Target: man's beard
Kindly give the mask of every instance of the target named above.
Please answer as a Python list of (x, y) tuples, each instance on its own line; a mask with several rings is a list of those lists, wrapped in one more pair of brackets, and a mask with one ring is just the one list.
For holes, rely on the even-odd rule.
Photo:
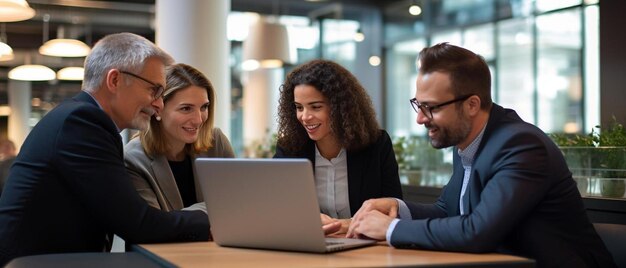
[(152, 115), (147, 119), (145, 119), (145, 118), (141, 113), (136, 115), (131, 122), (131, 128), (139, 130), (147, 130), (149, 126), (152, 116), (156, 112), (152, 109), (148, 108), (145, 108), (141, 110), (146, 113)]
[(457, 118), (456, 122), (452, 124), (448, 127), (440, 127), (434, 124), (429, 126), (429, 128), (433, 127), (437, 128), (439, 133), (438, 137), (435, 137), (436, 139), (431, 138), (431, 144), (433, 148), (440, 149), (458, 145), (460, 143), (470, 134), (472, 126), (471, 122), (467, 119), (461, 109), (457, 114)]

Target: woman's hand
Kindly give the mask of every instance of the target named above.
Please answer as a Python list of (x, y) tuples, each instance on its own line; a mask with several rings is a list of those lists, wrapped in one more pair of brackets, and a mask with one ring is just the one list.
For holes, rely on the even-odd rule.
[(347, 232), (351, 222), (351, 219), (336, 219), (322, 213), (320, 213), (320, 215), (322, 223), (322, 227), (324, 231), (325, 235), (341, 235), (346, 233)]

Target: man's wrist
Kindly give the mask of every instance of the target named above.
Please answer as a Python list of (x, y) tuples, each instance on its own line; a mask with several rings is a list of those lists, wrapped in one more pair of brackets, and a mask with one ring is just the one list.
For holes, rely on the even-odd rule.
[(408, 208), (408, 207), (404, 201), (396, 198), (396, 200), (398, 204), (398, 216), (396, 216), (400, 219), (412, 219), (412, 217), (409, 209)]
[(398, 219), (393, 219), (389, 225), (386, 232), (386, 240), (389, 245), (392, 246), (391, 243), (391, 236), (397, 224), (400, 220)]

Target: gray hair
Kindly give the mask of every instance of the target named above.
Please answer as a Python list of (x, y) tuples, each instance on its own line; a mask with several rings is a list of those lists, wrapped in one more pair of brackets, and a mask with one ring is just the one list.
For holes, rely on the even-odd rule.
[(166, 65), (171, 65), (174, 61), (172, 57), (149, 40), (141, 36), (130, 33), (117, 33), (106, 36), (98, 41), (90, 53), (86, 58), (84, 64), (85, 72), (82, 86), (82, 90), (92, 93), (98, 90), (108, 71), (112, 69), (119, 69), (135, 73), (141, 72), (147, 59), (152, 57), (156, 57)]

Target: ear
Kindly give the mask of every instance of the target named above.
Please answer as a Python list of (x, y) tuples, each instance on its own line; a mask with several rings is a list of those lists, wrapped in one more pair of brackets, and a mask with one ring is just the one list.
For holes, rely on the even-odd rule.
[(477, 114), (480, 110), (481, 106), (481, 100), (479, 96), (477, 95), (473, 95), (466, 101), (468, 109), (468, 114), (473, 116)]
[(110, 93), (115, 94), (117, 91), (122, 82), (119, 70), (115, 69), (112, 69), (107, 72), (105, 79), (105, 84), (107, 89)]

